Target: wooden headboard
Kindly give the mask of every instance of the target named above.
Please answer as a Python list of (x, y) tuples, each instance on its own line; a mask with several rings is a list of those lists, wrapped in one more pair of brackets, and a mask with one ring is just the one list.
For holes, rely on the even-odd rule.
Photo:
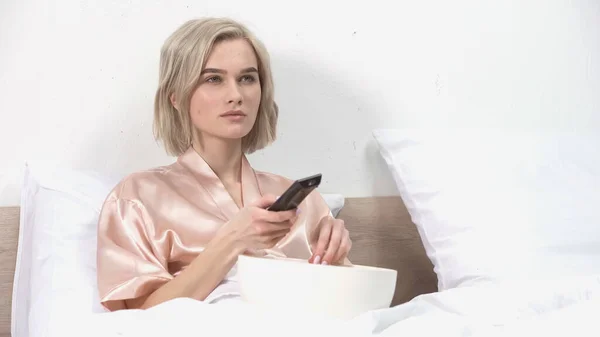
[(433, 266), (426, 254), (422, 242), (415, 226), (401, 198), (393, 196), (394, 197), (380, 197), (346, 198), (345, 206), (337, 217), (343, 219), (350, 233), (353, 245), (349, 258), (354, 264), (368, 265), (393, 269), (398, 271), (397, 281), (392, 306), (406, 302), (418, 295), (437, 291), (437, 278), (433, 270)]
[(19, 215), (19, 207), (2, 207), (0, 210), (0, 337), (11, 337), (11, 324), (10, 320), (11, 316), (12, 290), (13, 279), (15, 267), (18, 237)]
[[(345, 205), (338, 217), (344, 220), (353, 240), (353, 247), (349, 259), (356, 264), (390, 268), (398, 271), (398, 276), (396, 290), (392, 305), (403, 303), (418, 295), (437, 291), (437, 279), (433, 271), (433, 267), (426, 255), (418, 233), (400, 197), (366, 197), (364, 198), (347, 198)], [(18, 238), (19, 212), (19, 207), (0, 207), (0, 337), (10, 337), (10, 320), (13, 277), (14, 273)]]

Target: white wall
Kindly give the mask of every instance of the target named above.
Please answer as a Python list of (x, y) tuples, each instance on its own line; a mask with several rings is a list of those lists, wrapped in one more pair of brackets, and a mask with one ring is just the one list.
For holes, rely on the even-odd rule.
[(598, 127), (600, 123), (600, 4), (597, 0), (405, 1), (317, 1), (281, 2), (236, 0), (224, 1), (165, 1), (1, 0), (0, 5), (0, 205), (18, 205), (21, 168), (27, 158), (59, 160), (70, 166), (125, 172), (171, 162), (151, 138), (152, 101), (156, 82), (158, 51), (164, 39), (184, 20), (203, 15), (231, 16), (248, 24), (266, 43), (272, 55), (281, 114), (278, 143), (250, 159), (256, 167), (296, 178), (319, 171), (325, 175), (322, 191), (357, 196), (397, 194), (370, 137), (372, 128), (435, 125), (461, 125), (515, 127)]

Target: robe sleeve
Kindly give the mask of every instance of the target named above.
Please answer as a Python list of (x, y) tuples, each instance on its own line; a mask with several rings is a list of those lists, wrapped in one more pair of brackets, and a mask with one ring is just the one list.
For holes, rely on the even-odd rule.
[(97, 278), (100, 301), (103, 306), (111, 311), (126, 309), (125, 300), (132, 299), (147, 295), (171, 280), (173, 276), (169, 273), (166, 259), (157, 256), (155, 245), (152, 241), (151, 223), (143, 205), (138, 201), (121, 199), (114, 197), (109, 197), (105, 202), (99, 217), (97, 249)]

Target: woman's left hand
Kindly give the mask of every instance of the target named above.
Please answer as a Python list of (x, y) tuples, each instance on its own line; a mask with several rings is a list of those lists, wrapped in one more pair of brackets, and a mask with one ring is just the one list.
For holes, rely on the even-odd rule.
[(329, 216), (322, 218), (314, 234), (315, 238), (312, 245), (313, 255), (309, 260), (309, 263), (320, 264), (343, 264), (352, 246), (352, 242), (349, 236), (349, 232), (345, 227), (343, 220)]

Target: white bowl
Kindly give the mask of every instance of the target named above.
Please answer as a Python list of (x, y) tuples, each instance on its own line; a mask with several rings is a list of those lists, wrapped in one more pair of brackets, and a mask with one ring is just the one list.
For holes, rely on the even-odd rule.
[(238, 258), (238, 277), (243, 301), (266, 308), (311, 314), (344, 319), (350, 319), (365, 312), (390, 307), (395, 290), (397, 271), (388, 269), (357, 265), (351, 266), (338, 266), (309, 264), (306, 260), (254, 257), (243, 255)]

